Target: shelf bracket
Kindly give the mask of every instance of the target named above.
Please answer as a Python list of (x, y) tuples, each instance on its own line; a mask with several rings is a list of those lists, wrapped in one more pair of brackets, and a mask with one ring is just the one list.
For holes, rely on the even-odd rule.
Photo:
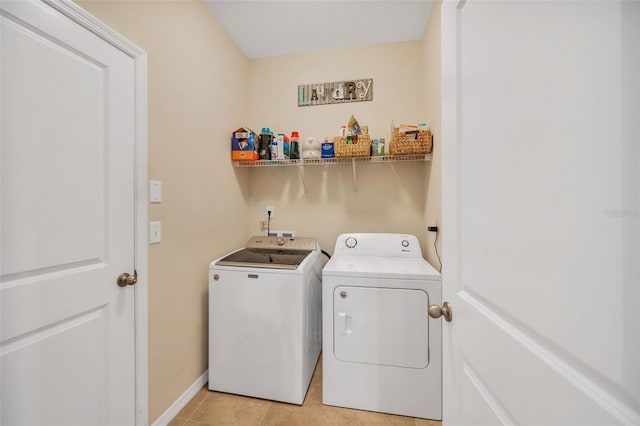
[(303, 165), (299, 165), (298, 168), (298, 172), (301, 186), (302, 186), (305, 197), (307, 194), (307, 189), (305, 184), (304, 175), (304, 167)]
[(355, 158), (352, 158), (352, 162), (353, 182), (353, 188), (354, 194), (357, 194), (358, 192), (357, 186), (357, 182), (356, 163)]

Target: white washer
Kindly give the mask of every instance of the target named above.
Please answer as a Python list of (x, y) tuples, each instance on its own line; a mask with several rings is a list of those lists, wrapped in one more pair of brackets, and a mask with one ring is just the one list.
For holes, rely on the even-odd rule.
[(209, 267), (209, 389), (219, 391), (297, 404), (303, 403), (321, 348), (321, 277), (322, 261), (320, 248), (314, 238), (259, 237), (250, 238), (246, 247), (231, 253), (211, 263)]
[(323, 269), (323, 404), (417, 417), (442, 420), (442, 348), (441, 321), (430, 319), (427, 311), (429, 304), (441, 304), (441, 276), (423, 257), (417, 238), (413, 235), (395, 234), (341, 234), (337, 240), (333, 256)]

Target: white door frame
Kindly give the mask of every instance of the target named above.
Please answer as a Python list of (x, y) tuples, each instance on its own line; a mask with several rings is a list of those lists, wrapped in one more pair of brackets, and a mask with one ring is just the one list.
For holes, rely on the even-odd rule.
[[(466, 0), (454, 1), (443, 1), (441, 7), (441, 109), (442, 140), (447, 142), (442, 144), (442, 164), (446, 167), (457, 164), (459, 138), (458, 137), (458, 110), (459, 106), (458, 79), (458, 29), (457, 22), (459, 10), (465, 4)], [(443, 302), (453, 300), (458, 280), (458, 240), (459, 204), (457, 198), (458, 190), (458, 169), (456, 165), (456, 173), (442, 173), (442, 224), (443, 234), (442, 241), (443, 263), (442, 272)], [(450, 338), (450, 334), (443, 331), (443, 422), (451, 421), (455, 423), (457, 419), (446, 418), (455, 411), (450, 405), (456, 403), (457, 386), (454, 380), (453, 362), (444, 362), (444, 360), (452, 361), (457, 354)], [(443, 323), (443, 328), (452, 326), (451, 324)]]
[(148, 425), (148, 254), (147, 173), (148, 154), (147, 143), (147, 59), (146, 52), (123, 37), (69, 0), (41, 0), (41, 1), (101, 38), (134, 60), (135, 68), (135, 124), (134, 177), (135, 181), (134, 196), (135, 210), (134, 265), (139, 277), (135, 287), (135, 372), (136, 426)]

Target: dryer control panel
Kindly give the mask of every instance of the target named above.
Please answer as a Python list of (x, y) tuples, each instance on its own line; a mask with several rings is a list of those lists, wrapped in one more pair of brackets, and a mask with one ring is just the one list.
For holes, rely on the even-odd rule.
[(421, 249), (417, 237), (413, 235), (407, 234), (375, 233), (355, 233), (351, 234), (342, 234), (338, 236), (334, 252), (334, 256), (366, 256), (385, 257), (408, 258), (422, 258)]

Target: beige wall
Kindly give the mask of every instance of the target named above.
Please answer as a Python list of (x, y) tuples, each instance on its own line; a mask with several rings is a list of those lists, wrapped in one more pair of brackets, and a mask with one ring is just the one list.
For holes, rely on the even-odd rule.
[(90, 1), (78, 3), (85, 9), (148, 52), (149, 156), (149, 178), (162, 181), (162, 203), (149, 205), (149, 219), (162, 221), (162, 243), (149, 246), (149, 420), (153, 423), (207, 368), (207, 267), (211, 260), (244, 244), (248, 236), (247, 190), (248, 186), (246, 170), (233, 170), (229, 160), (229, 134), (234, 125), (244, 122), (246, 111), (248, 71), (247, 60), (230, 40), (202, 2), (187, 1), (171, 2)]
[[(368, 125), (371, 136), (389, 138), (391, 119), (397, 123), (425, 121), (422, 91), (423, 85), (421, 44), (417, 41), (412, 42), (393, 43), (253, 60), (250, 61), (249, 82), (248, 125), (258, 132), (263, 127), (288, 133), (297, 129), (302, 137), (312, 136), (320, 137), (337, 135), (341, 124), (346, 124), (353, 113), (361, 125)], [(316, 106), (298, 107), (297, 85), (302, 84), (341, 81), (360, 78), (373, 78), (373, 101)]]
[[(435, 0), (432, 9), (422, 42), (422, 53), (424, 76), (424, 94), (425, 112), (431, 126), (434, 137), (434, 146), (432, 154), (432, 161), (426, 166), (426, 176), (425, 180), (427, 183), (424, 213), (424, 219), (426, 226), (438, 226), (440, 231), (437, 242), (438, 253), (442, 259), (442, 251), (441, 244), (442, 240), (441, 193), (441, 144), (442, 140), (441, 125), (441, 30), (440, 19), (441, 0)], [(428, 232), (426, 236), (427, 251), (425, 256), (429, 262), (437, 268), (439, 263), (434, 247), (435, 233)]]
[[(390, 123), (416, 123), (430, 119), (425, 110), (423, 92), (424, 79), (421, 42), (416, 41), (377, 45), (255, 60), (250, 61), (248, 125), (258, 132), (263, 127), (269, 127), (275, 132), (300, 131), (301, 138), (335, 136), (341, 124), (346, 124), (353, 113), (361, 125), (367, 125), (372, 136), (390, 138)], [(249, 229), (251, 233), (260, 233), (259, 221), (264, 220), (266, 204), (274, 204), (275, 212), (272, 229), (296, 231), (296, 235), (317, 237), (325, 250), (332, 252), (337, 235), (343, 232), (398, 232), (416, 234), (424, 243), (425, 237), (424, 209), (426, 189), (424, 176), (426, 163), (373, 164), (357, 166), (357, 193), (354, 193), (351, 165), (316, 166), (304, 168), (305, 196), (296, 167), (251, 169)], [(359, 78), (373, 78), (373, 101), (347, 104), (297, 107), (297, 85)]]

